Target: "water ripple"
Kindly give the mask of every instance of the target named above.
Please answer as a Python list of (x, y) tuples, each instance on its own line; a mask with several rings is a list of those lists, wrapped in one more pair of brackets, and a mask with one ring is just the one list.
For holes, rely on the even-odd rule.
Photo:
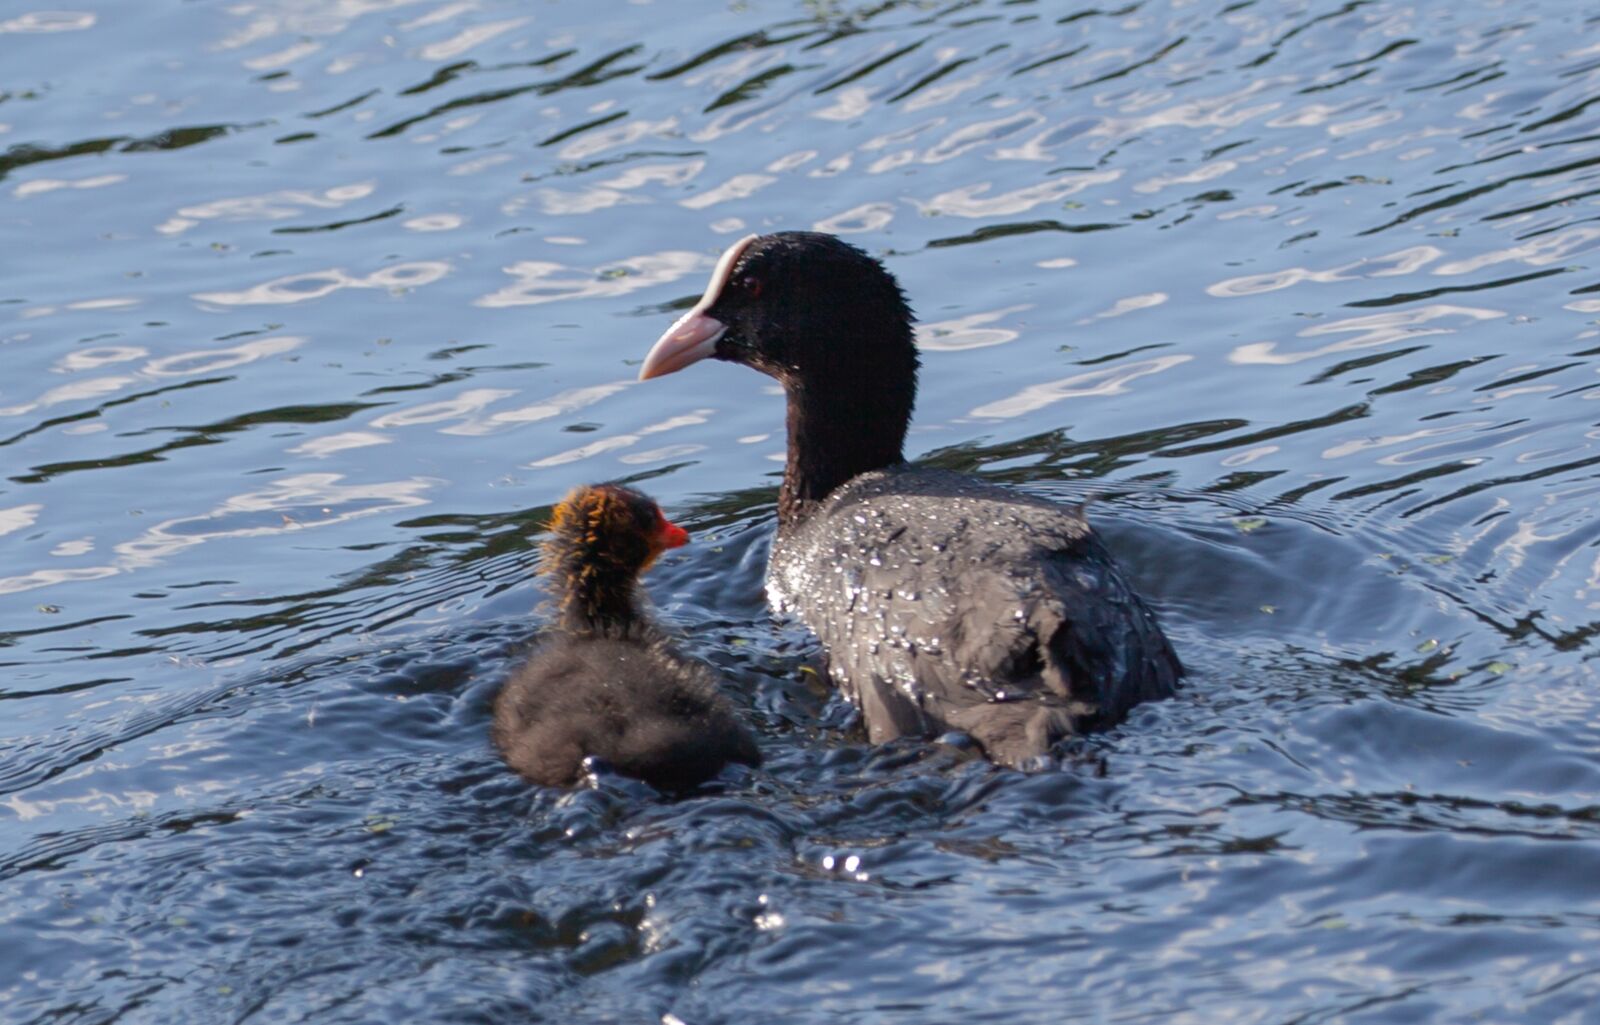
[[(223, 8), (158, 0), (133, 16), (109, 4), (0, 15), (11, 48), (0, 88), (0, 227), (12, 259), (0, 291), (2, 549), (0, 999), (18, 1020), (395, 1020), (425, 1005), (441, 1020), (775, 1020), (1589, 1021), (1600, 992), (1592, 886), (1600, 773), (1592, 665), (1600, 635), (1596, 400), (1600, 22), (1574, 4), (1149, 3), (1103, 8), (1008, 2), (627, 5), (267, 0)], [(762, 590), (783, 437), (783, 404), (766, 381), (719, 363), (638, 385), (630, 365), (696, 294), (730, 235), (806, 226), (845, 234), (895, 271), (918, 313), (923, 362), (908, 455), (1080, 503), (1159, 613), (1192, 672), (1182, 695), (1062, 749), (1056, 772), (998, 773), (951, 744), (865, 745), (850, 708), (818, 683), (815, 640), (767, 616)], [(485, 741), (490, 698), (549, 619), (538, 551), (550, 502), (576, 482), (636, 481), (695, 534), (646, 579), (665, 619), (758, 732), (767, 764), (671, 802), (605, 772), (569, 792), (532, 791), (503, 771)]]

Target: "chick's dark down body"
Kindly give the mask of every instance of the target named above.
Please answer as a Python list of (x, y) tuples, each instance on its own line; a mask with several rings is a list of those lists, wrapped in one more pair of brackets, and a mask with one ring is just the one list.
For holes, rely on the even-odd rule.
[(560, 602), (560, 620), (530, 660), (508, 681), (495, 700), (491, 739), (508, 764), (531, 783), (554, 786), (576, 783), (587, 757), (601, 758), (619, 772), (664, 789), (688, 789), (716, 775), (727, 761), (760, 765), (760, 751), (719, 690), (707, 666), (679, 653), (647, 613), (638, 577), (666, 549), (687, 543), (687, 533), (667, 520), (649, 497), (617, 484), (577, 487), (553, 512), (543, 571), (553, 577)]
[(727, 761), (760, 765), (760, 753), (705, 667), (677, 654), (660, 638), (559, 635), (548, 642), (505, 686), (495, 704), (492, 738), (510, 765), (531, 782), (560, 786), (576, 781), (586, 756), (600, 757), (621, 773), (666, 789), (685, 789), (715, 776)]
[(972, 734), (993, 760), (1016, 766), (1078, 730), (1120, 721), (1136, 703), (1172, 695), (1182, 669), (1149, 609), (1129, 586), (1078, 510), (955, 472), (901, 465), (859, 475), (835, 490), (805, 517), (781, 529), (769, 565), (768, 593), (775, 606), (796, 616), (816, 633), (828, 651), (830, 674), (848, 697), (859, 704), (873, 742), (958, 728)]

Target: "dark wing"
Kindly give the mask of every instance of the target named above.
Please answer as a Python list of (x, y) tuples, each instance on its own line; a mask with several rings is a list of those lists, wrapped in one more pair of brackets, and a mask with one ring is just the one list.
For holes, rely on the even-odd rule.
[(1116, 723), (1137, 703), (1173, 694), (1182, 669), (1149, 609), (1133, 591), (1078, 511), (954, 474), (906, 470), (891, 491), (867, 492), (828, 509), (831, 544), (814, 538), (809, 562), (831, 570), (813, 573), (813, 585), (792, 596), (792, 606), (827, 646), (834, 680), (861, 706), (873, 741), (959, 728), (975, 736), (994, 760), (1016, 765), (1074, 731)]

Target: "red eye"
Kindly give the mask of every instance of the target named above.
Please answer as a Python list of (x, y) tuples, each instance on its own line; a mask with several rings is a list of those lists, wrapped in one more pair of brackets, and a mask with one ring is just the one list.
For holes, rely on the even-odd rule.
[(759, 298), (762, 291), (763, 283), (760, 279), (754, 276), (746, 276), (740, 280), (741, 287), (748, 293), (751, 298)]

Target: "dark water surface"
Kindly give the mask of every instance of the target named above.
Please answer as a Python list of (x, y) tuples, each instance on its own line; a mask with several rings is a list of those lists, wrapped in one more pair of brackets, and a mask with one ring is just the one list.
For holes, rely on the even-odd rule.
[[(7, 1022), (1266, 1022), (1600, 1022), (1600, 268), (1600, 14), (1580, 2), (952, 2), (261, 0), (227, 3), (0, 0), (0, 1018)], [(1095, 494), (1094, 517), (1160, 613), (1193, 674), (1184, 693), (1065, 753), (1060, 771), (1021, 776), (925, 743), (870, 749), (806, 669), (807, 638), (768, 619), (760, 590), (782, 444), (782, 404), (762, 377), (721, 364), (638, 386), (636, 364), (734, 237), (780, 226), (834, 230), (887, 259), (924, 320), (925, 375), (911, 447), (919, 456), (1069, 499)], [(649, 578), (658, 602), (759, 730), (768, 765), (678, 802), (611, 778), (570, 793), (533, 791), (506, 774), (487, 747), (488, 701), (541, 623), (537, 525), (573, 483), (637, 480), (697, 535)]]

